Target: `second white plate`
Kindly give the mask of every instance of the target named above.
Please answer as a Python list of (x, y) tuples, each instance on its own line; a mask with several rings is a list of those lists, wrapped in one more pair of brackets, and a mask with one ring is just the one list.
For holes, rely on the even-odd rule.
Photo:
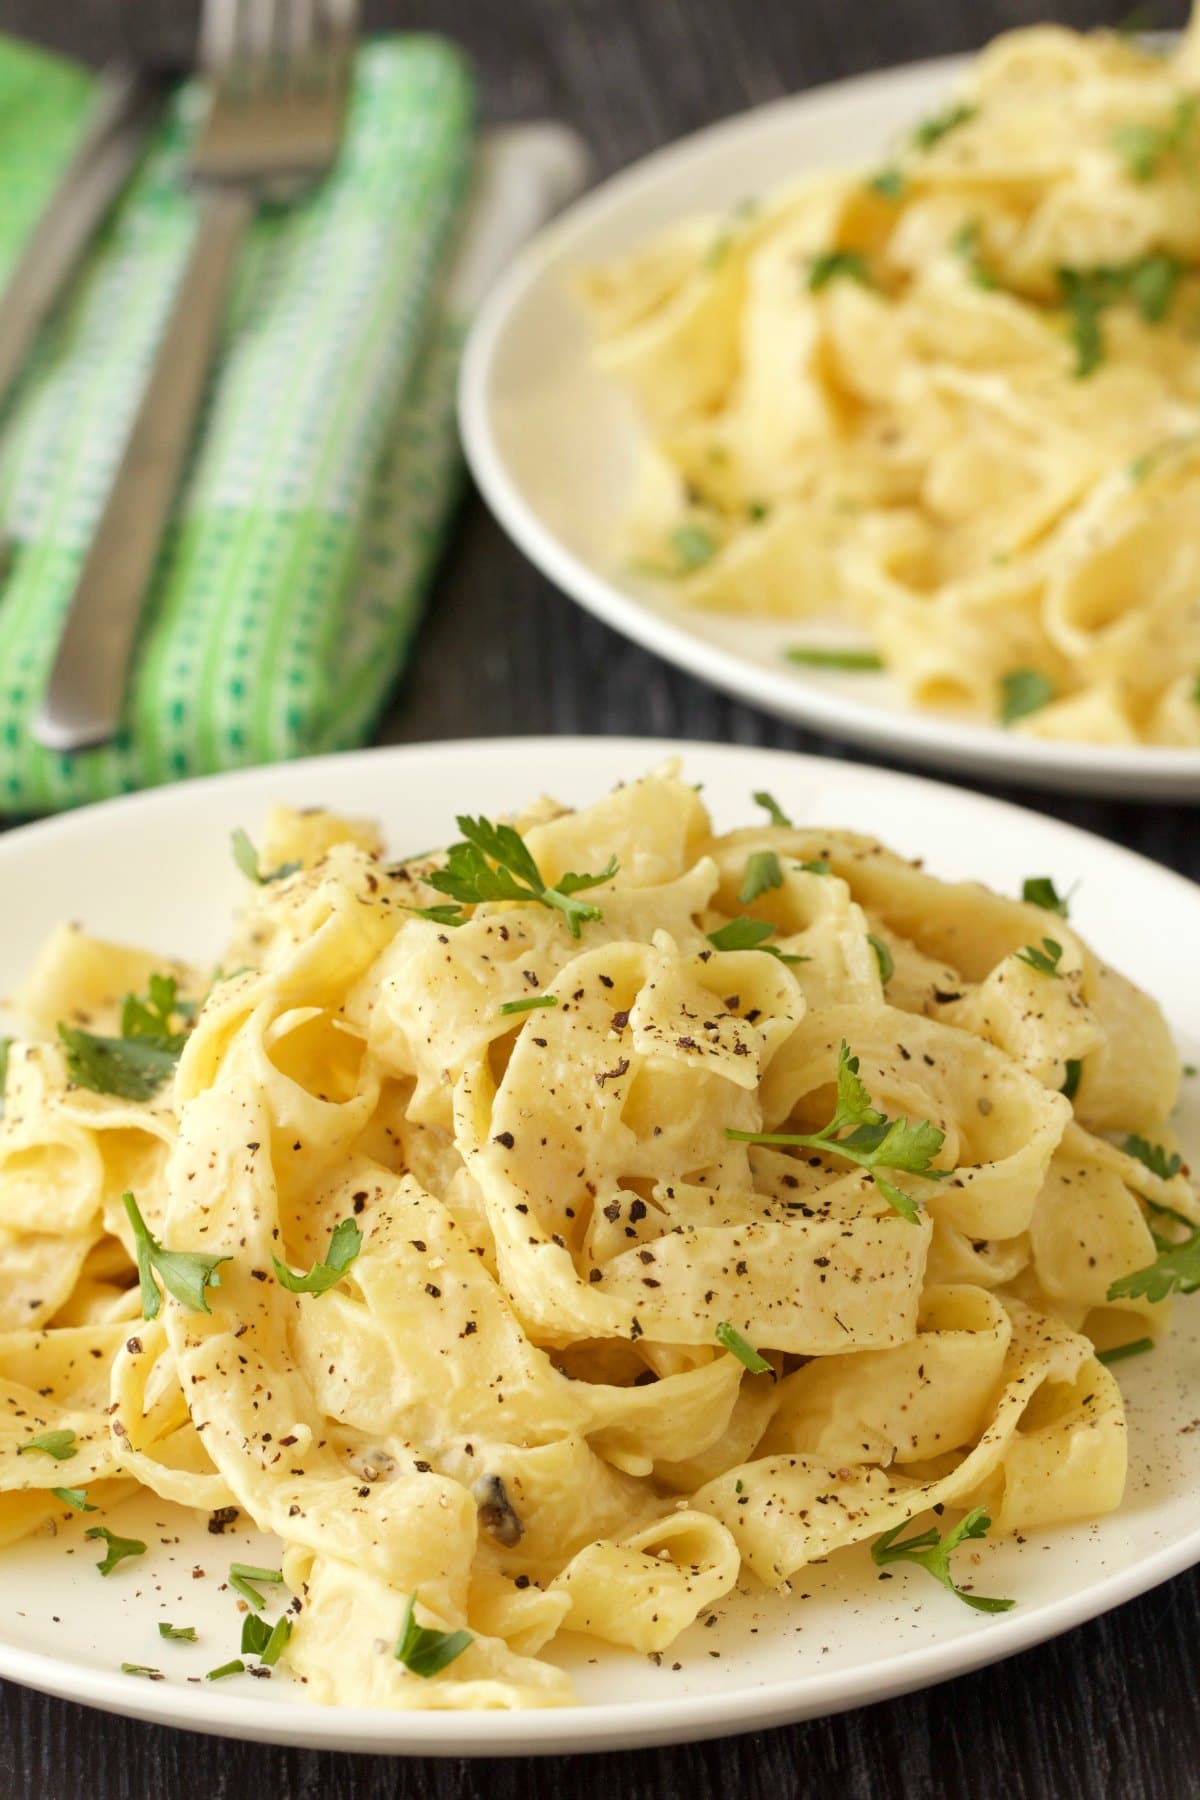
[(730, 207), (808, 169), (869, 163), (915, 120), (938, 107), (966, 64), (960, 58), (913, 65), (803, 93), (721, 123), (641, 161), (568, 210), (518, 257), (479, 314), (466, 351), (460, 385), (460, 423), (468, 460), (485, 499), (516, 543), (561, 589), (620, 632), (698, 677), (786, 718), (904, 759), (1046, 787), (1143, 799), (1200, 799), (1200, 750), (1045, 742), (913, 708), (886, 678), (788, 668), (780, 648), (796, 634), (785, 623), (689, 610), (616, 569), (614, 553), (632, 484), (639, 436), (632, 408), (615, 383), (592, 366), (584, 319), (568, 290), (570, 271), (623, 252), (681, 217)]

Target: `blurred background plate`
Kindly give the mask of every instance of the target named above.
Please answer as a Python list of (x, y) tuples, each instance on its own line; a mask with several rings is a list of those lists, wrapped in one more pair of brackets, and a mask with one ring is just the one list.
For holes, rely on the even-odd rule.
[(939, 107), (968, 64), (949, 58), (913, 65), (799, 94), (719, 124), (643, 160), (571, 208), (520, 255), (478, 316), (463, 363), (459, 404), (462, 437), (475, 479), (500, 522), (531, 560), (565, 592), (618, 631), (693, 674), (777, 715), (898, 758), (1067, 791), (1160, 800), (1200, 799), (1200, 750), (1040, 741), (995, 727), (915, 709), (884, 675), (858, 675), (789, 667), (781, 661), (781, 646), (796, 639), (795, 623), (689, 610), (619, 569), (619, 547), (641, 439), (631, 404), (615, 382), (591, 364), (586, 320), (568, 290), (572, 270), (623, 252), (686, 215), (728, 209), (807, 170), (840, 164), (869, 165), (914, 121)]

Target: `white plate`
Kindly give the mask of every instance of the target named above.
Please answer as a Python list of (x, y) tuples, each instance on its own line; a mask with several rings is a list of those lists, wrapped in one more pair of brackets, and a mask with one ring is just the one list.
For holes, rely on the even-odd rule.
[[(965, 1672), (1050, 1636), (1143, 1591), (1200, 1559), (1200, 1434), (1192, 1430), (1200, 1387), (1200, 1302), (1182, 1302), (1166, 1347), (1119, 1367), (1131, 1419), (1131, 1479), (1122, 1511), (1098, 1523), (984, 1547), (976, 1585), (1018, 1599), (1012, 1613), (990, 1618), (968, 1610), (915, 1569), (882, 1583), (862, 1550), (805, 1571), (791, 1600), (760, 1593), (722, 1603), (716, 1625), (693, 1627), (660, 1663), (574, 1639), (565, 1652), (586, 1706), (556, 1713), (401, 1714), (316, 1708), (284, 1677), (188, 1683), (236, 1654), (241, 1622), (232, 1595), (221, 1588), (230, 1558), (277, 1565), (277, 1545), (242, 1532), (213, 1537), (189, 1515), (148, 1497), (113, 1510), (112, 1528), (151, 1543), (151, 1554), (101, 1580), (83, 1520), (1, 1552), (0, 1675), (93, 1705), (203, 1731), (307, 1745), (451, 1755), (616, 1748), (744, 1731), (873, 1701)], [(398, 853), (448, 838), (455, 812), (509, 810), (548, 787), (565, 800), (584, 803), (678, 749), (722, 827), (755, 816), (750, 792), (767, 787), (796, 819), (873, 831), (947, 877), (979, 876), (1011, 894), (1026, 874), (1050, 874), (1063, 886), (1080, 883), (1072, 917), (1098, 950), (1166, 1001), (1186, 1055), (1200, 1050), (1200, 988), (1180, 980), (1180, 961), (1200, 934), (1200, 892), (1182, 878), (1058, 822), (911, 777), (779, 752), (652, 741), (554, 738), (389, 749), (250, 771), (123, 799), (0, 837), (5, 928), (0, 937), (0, 992), (10, 992), (54, 918), (72, 917), (95, 931), (198, 958), (217, 956), (241, 882), (229, 857), (229, 832), (240, 823), (253, 830), (273, 798), (380, 816)], [(160, 1641), (156, 1620), (199, 1627), (197, 1645)], [(155, 1684), (119, 1673), (120, 1661), (157, 1665), (170, 1679)], [(1200, 1095), (1193, 1091), (1185, 1128), (1200, 1149)]]
[(459, 403), (461, 433), (473, 474), (490, 507), (519, 546), (560, 588), (621, 633), (699, 677), (777, 715), (905, 759), (1065, 790), (1161, 799), (1200, 797), (1200, 750), (1044, 742), (912, 707), (886, 677), (802, 670), (783, 664), (779, 650), (796, 639), (796, 625), (690, 610), (617, 568), (615, 554), (636, 465), (639, 432), (630, 403), (614, 381), (591, 365), (584, 317), (567, 290), (571, 271), (622, 252), (683, 216), (728, 208), (806, 170), (840, 164), (867, 165), (914, 121), (939, 106), (966, 65), (961, 58), (910, 66), (801, 94), (734, 118), (650, 156), (576, 204), (521, 252), (485, 303), (472, 330), (462, 368)]

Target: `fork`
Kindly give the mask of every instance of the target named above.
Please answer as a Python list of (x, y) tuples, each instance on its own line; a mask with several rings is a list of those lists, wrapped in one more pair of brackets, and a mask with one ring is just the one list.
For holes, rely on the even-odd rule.
[(208, 78), (210, 103), (188, 170), (199, 196), (199, 216), (193, 247), (113, 484), (82, 567), (32, 734), (39, 743), (58, 752), (91, 748), (112, 739), (119, 725), (127, 675), (144, 600), (193, 430), (239, 245), (259, 204), (297, 199), (330, 169), (342, 140), (350, 63), (357, 27), (357, 0), (206, 0), (201, 29), (201, 64)]

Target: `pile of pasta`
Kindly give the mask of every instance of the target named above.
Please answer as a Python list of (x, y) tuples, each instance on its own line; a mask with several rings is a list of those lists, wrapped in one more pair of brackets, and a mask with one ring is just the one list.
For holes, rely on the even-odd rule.
[[(778, 1588), (805, 1565), (928, 1511), (985, 1506), (997, 1534), (1095, 1517), (1119, 1505), (1127, 1466), (1122, 1396), (1096, 1350), (1165, 1332), (1170, 1303), (1108, 1296), (1114, 1281), (1155, 1261), (1149, 1206), (1200, 1221), (1185, 1170), (1160, 1175), (1115, 1145), (1114, 1133), (1163, 1131), (1181, 1069), (1158, 1007), (1041, 907), (936, 878), (865, 837), (776, 821), (716, 835), (700, 796), (672, 764), (578, 812), (541, 802), (515, 822), (545, 897), (451, 905), (435, 883), (446, 853), (389, 864), (372, 826), (320, 814), (276, 810), (222, 976), (59, 929), (16, 998), (25, 1033), (9, 1050), (0, 1155), (0, 1533), (7, 1542), (68, 1516), (55, 1486), (85, 1487), (99, 1522), (136, 1486), (202, 1514), (233, 1506), (280, 1542), (294, 1628), (283, 1659), (320, 1701), (383, 1707), (521, 1707), (570, 1703), (570, 1679), (543, 1651), (563, 1631), (641, 1652), (661, 1651), (744, 1577)], [(113, 1035), (124, 998), (158, 975), (175, 979), (184, 1040), (172, 1080), (138, 1101), (73, 1082), (59, 1028)], [(827, 1128), (850, 1054), (876, 1116), (922, 1125), (926, 1174), (860, 1167), (836, 1150), (752, 1141)], [(126, 1191), (166, 1251), (225, 1258), (200, 1296), (144, 1308)], [(430, 1676), (394, 1654), (408, 1617), (424, 1632), (463, 1633), (453, 1659)], [(320, 1264), (352, 1219), (360, 1247), (324, 1291), (292, 1292), (276, 1273)], [(71, 1460), (21, 1453), (33, 1435), (73, 1433)], [(560, 900), (583, 870), (597, 877), (571, 915)]]
[(646, 442), (625, 551), (688, 605), (790, 620), (814, 618), (861, 630), (912, 703), (1010, 723), (1023, 734), (1104, 744), (1200, 745), (1200, 53), (1200, 26), (1194, 21), (1170, 55), (1114, 34), (1081, 35), (1049, 25), (1001, 36), (976, 59), (947, 110), (923, 122), (875, 169), (820, 173), (724, 216), (690, 219), (577, 281), (594, 329), (595, 359), (633, 394)]

